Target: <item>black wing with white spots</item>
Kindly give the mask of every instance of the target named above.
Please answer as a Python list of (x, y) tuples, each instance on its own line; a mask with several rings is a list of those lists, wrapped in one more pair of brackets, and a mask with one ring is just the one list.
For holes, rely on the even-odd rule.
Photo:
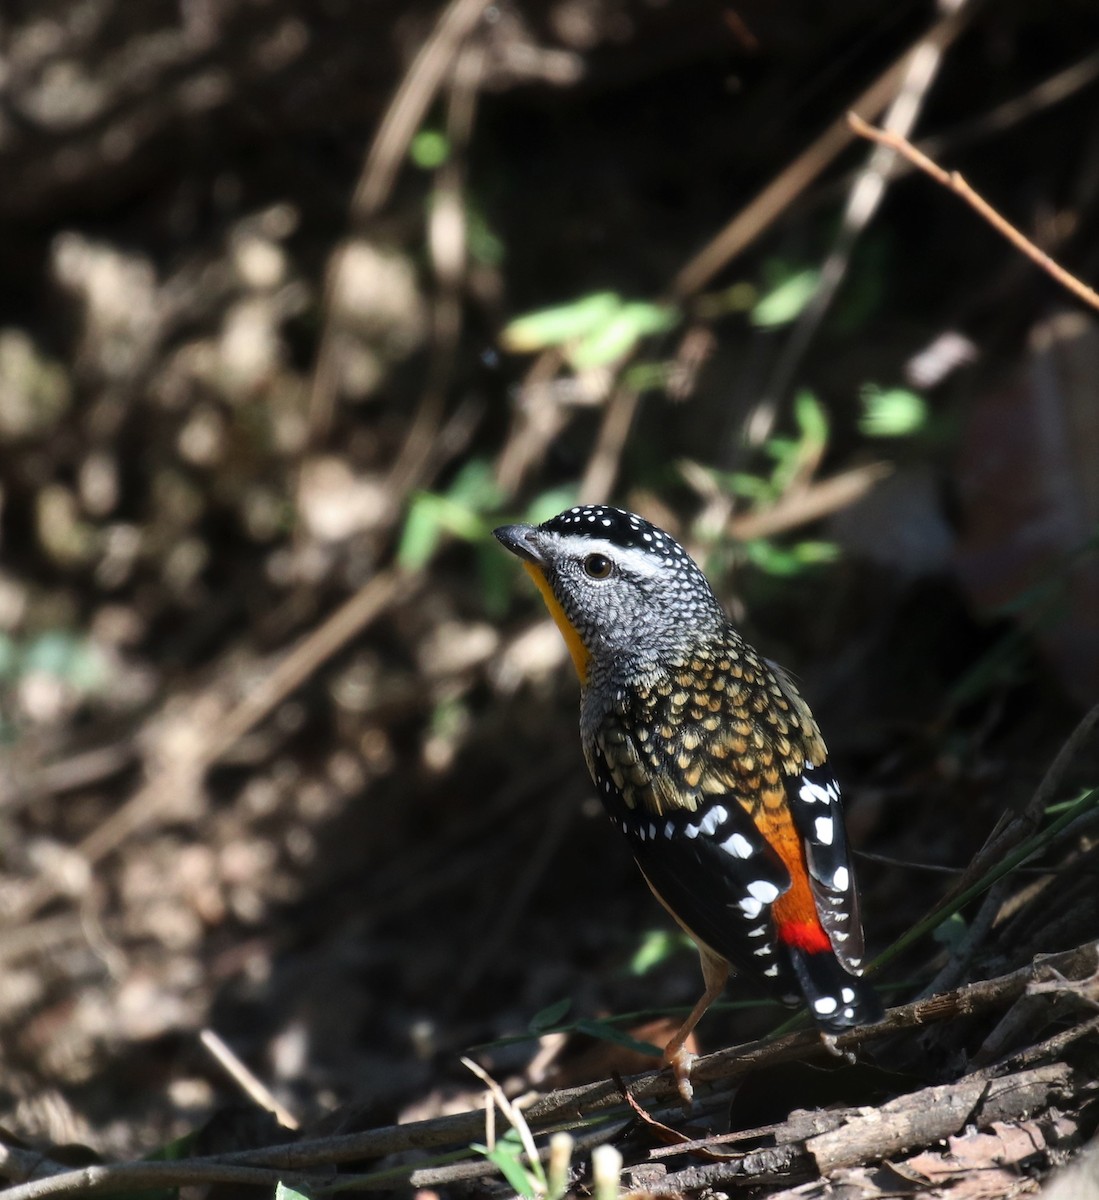
[(819, 767), (807, 767), (797, 776), (788, 777), (785, 782), (794, 823), (802, 839), (811, 887), (819, 919), (839, 961), (852, 973), (862, 974), (864, 949), (858, 897), (844, 822), (839, 786), (830, 768), (824, 765)]
[(771, 987), (784, 995), (797, 990), (787, 955), (776, 946), (770, 911), (773, 902), (790, 887), (790, 873), (741, 805), (731, 797), (703, 802), (695, 811), (680, 809), (661, 815), (627, 805), (613, 781), (601, 750), (593, 753), (594, 778), (608, 815), (628, 840), (636, 860), (654, 894), (694, 939), (748, 975), (762, 975)]

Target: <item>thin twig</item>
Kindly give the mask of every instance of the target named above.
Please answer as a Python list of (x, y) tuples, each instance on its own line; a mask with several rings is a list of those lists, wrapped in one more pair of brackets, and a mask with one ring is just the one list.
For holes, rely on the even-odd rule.
[(548, 446), (567, 423), (568, 411), (561, 397), (561, 390), (553, 385), (564, 360), (560, 349), (551, 346), (536, 357), (519, 386), (508, 435), (503, 448), (497, 458), (496, 483), (508, 500), (516, 495), (531, 467), (543, 459)]
[[(1099, 705), (1095, 705), (1082, 719), (1062, 747), (1024, 810), (987, 841), (943, 903), (964, 890), (966, 886), (1035, 832), (1069, 765), (1089, 739), (1099, 719)], [(992, 887), (982, 901), (961, 943), (953, 949), (948, 961), (921, 993), (925, 995), (954, 985), (997, 920), (1007, 896), (1007, 878)]]
[[(821, 267), (813, 295), (788, 334), (769, 381), (746, 425), (754, 444), (760, 444), (770, 432), (778, 410), (798, 372), (800, 364), (846, 278), (853, 251), (883, 202), (896, 159), (895, 151), (876, 144), (851, 187), (837, 233)], [(903, 80), (884, 117), (883, 127), (899, 137), (907, 137), (914, 127), (943, 60), (946, 44), (929, 35), (914, 48), (906, 63)], [(967, 0), (949, 0), (952, 15), (959, 16)]]
[[(244, 1185), (274, 1185), (287, 1179), (287, 1171), (273, 1167), (236, 1166), (213, 1159), (169, 1162), (133, 1162), (109, 1165), (92, 1165), (45, 1178), (18, 1184), (0, 1193), (7, 1200), (43, 1200), (47, 1197), (93, 1195), (108, 1191), (112, 1193), (139, 1191), (156, 1187), (182, 1187), (190, 1184), (237, 1183)], [(5, 1147), (0, 1146), (0, 1171), (4, 1171), (8, 1153)]]
[(929, 996), (954, 986), (963, 976), (977, 950), (991, 930), (1009, 889), (1009, 880), (1006, 878), (991, 886), (976, 915), (969, 924), (962, 939), (952, 948), (947, 961), (936, 975), (919, 991), (919, 996)]
[(582, 503), (603, 503), (608, 498), (615, 481), (628, 434), (637, 410), (640, 394), (637, 389), (620, 381), (607, 402), (601, 427), (579, 488), (579, 498)]
[[(450, 0), (405, 74), (379, 126), (360, 173), (351, 204), (351, 222), (359, 229), (384, 206), (388, 199), (409, 144), (453, 66), (463, 43), (473, 33), (487, 5), (487, 0)], [(324, 315), (310, 386), (307, 410), (309, 433), (307, 445), (310, 450), (323, 442), (331, 423), (339, 377), (338, 364), (339, 342), (333, 310), (344, 262), (342, 248), (333, 253), (324, 289), (322, 308)]]
[(892, 473), (892, 465), (884, 461), (853, 468), (831, 477), (807, 485), (797, 492), (789, 493), (769, 508), (734, 516), (725, 528), (729, 536), (739, 541), (772, 536), (820, 519), (855, 503), (866, 495), (880, 482)]
[(938, 907), (948, 904), (953, 898), (968, 888), (1013, 849), (1036, 831), (1071, 762), (1090, 738), (1099, 721), (1099, 704), (1096, 704), (1082, 719), (1065, 742), (1022, 812), (1007, 819), (988, 838), (957, 882), (943, 898)]
[(376, 213), (388, 199), (399, 166), (410, 142), (442, 85), (461, 44), (474, 30), (488, 4), (488, 0), (450, 0), (405, 75), (380, 125), (371, 147), (352, 205), (352, 214), (359, 222)]
[(1060, 104), (1096, 81), (1099, 76), (1099, 51), (1092, 51), (1082, 59), (1044, 79), (1020, 94), (939, 134), (919, 140), (918, 148), (925, 154), (934, 158), (945, 151), (1001, 134), (1013, 126)]
[(270, 1090), (241, 1060), (214, 1030), (206, 1028), (199, 1032), (200, 1041), (219, 1064), (241, 1088), (257, 1105), (273, 1115), (284, 1127), (295, 1131), (300, 1128), (300, 1123), (288, 1109), (280, 1103)]
[(861, 136), (896, 150), (915, 166), (963, 199), (998, 232), (1014, 246), (1076, 297), (1093, 308), (1099, 310), (1099, 293), (1061, 266), (1025, 236), (975, 191), (957, 171), (946, 171), (917, 149), (905, 138), (874, 128), (854, 112), (849, 112), (847, 120), (852, 130)]
[[(519, 1138), (532, 1168), (540, 1168), (539, 1154), (531, 1131), (522, 1111), (516, 1103), (511, 1101), (497, 1082), (478, 1064), (466, 1057), (461, 1057), (461, 1063), (486, 1085), (493, 1100)], [(491, 1103), (486, 1103), (486, 1121), (491, 1118), (492, 1108)], [(489, 1138), (487, 1143), (491, 1146), (494, 1138)]]
[[(705, 287), (713, 277), (777, 220), (793, 202), (835, 159), (852, 141), (852, 131), (845, 120), (840, 116), (817, 139), (731, 219), (726, 226), (677, 273), (671, 288), (673, 296), (682, 300)], [(963, 21), (954, 14), (940, 20), (896, 60), (854, 102), (853, 107), (876, 116), (890, 103), (903, 84), (914, 47), (930, 43), (945, 49), (963, 29)]]
[(437, 444), (462, 326), (462, 286), (466, 275), (468, 240), (465, 188), (465, 158), (474, 127), (478, 96), (484, 73), (484, 49), (478, 44), (469, 44), (461, 50), (454, 65), (448, 94), (446, 130), (452, 152), (436, 172), (428, 240), (437, 288), (433, 301), (432, 336), (426, 382), (410, 427), (385, 481), (385, 492), (391, 509), (398, 512), (406, 495), (425, 473)]

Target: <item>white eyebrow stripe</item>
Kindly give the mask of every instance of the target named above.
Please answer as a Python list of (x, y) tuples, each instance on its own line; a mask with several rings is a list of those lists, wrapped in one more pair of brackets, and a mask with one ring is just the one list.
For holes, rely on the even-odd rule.
[(557, 534), (562, 552), (576, 553), (577, 549), (581, 549), (585, 557), (590, 554), (602, 554), (614, 563), (627, 569), (632, 572), (650, 577), (667, 576), (664, 558), (655, 554), (651, 549), (636, 547), (625, 548), (608, 539), (585, 536), (581, 547), (573, 535), (564, 535)]

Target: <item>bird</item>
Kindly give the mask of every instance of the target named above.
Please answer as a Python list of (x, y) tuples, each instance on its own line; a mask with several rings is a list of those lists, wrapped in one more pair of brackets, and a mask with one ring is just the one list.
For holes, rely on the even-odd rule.
[(576, 505), (539, 525), (511, 524), (493, 532), (530, 574), (563, 636), (581, 685), (580, 739), (590, 774), (610, 820), (625, 836), (646, 884), (699, 949), (705, 992), (665, 1048), (663, 1058), (686, 1105), (692, 1100), (688, 1038), (733, 973), (757, 977), (787, 1003), (803, 999), (827, 1042), (841, 1031), (880, 1020), (882, 1009), (874, 988), (863, 976), (865, 950), (858, 895), (839, 789), (818, 724), (786, 671), (759, 655), (734, 627), (699, 566), (673, 537), (637, 514), (600, 504)]

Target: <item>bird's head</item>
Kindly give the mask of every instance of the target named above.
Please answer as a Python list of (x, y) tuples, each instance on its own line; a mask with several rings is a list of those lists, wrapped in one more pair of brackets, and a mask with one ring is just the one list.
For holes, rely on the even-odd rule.
[(566, 641), (582, 684), (586, 683), (593, 660), (610, 657), (657, 661), (721, 629), (726, 616), (699, 567), (672, 537), (635, 514), (607, 506), (591, 505), (571, 508), (539, 526), (516, 524), (495, 529), (497, 539), (520, 559), (537, 584)]

